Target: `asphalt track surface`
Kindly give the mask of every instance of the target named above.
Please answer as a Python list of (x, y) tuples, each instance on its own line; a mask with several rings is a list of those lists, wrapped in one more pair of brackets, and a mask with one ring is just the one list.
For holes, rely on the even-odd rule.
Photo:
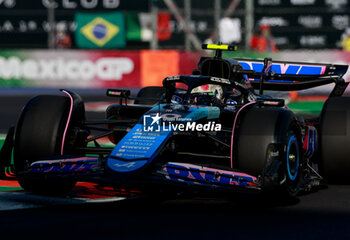
[[(219, 198), (196, 198), (161, 201), (157, 199), (133, 199), (121, 201), (95, 203), (88, 203), (70, 202), (63, 204), (67, 199), (60, 200), (40, 197), (26, 193), (21, 194), (8, 192), (5, 196), (0, 196), (0, 206), (2, 201), (10, 201), (14, 204), (21, 202), (35, 203), (33, 207), (22, 209), (0, 211), (0, 233), (1, 239), (28, 239), (32, 238), (61, 239), (224, 239), (350, 239), (350, 186), (342, 185), (330, 185), (328, 188), (300, 196), (296, 201), (285, 203), (272, 200), (264, 200), (255, 197), (249, 198), (238, 196), (230, 200)], [(19, 94), (0, 94), (0, 132), (3, 133), (8, 126), (15, 122), (22, 106), (30, 96)], [(108, 98), (89, 93), (82, 96), (85, 101), (104, 101)], [(103, 117), (102, 113), (88, 113), (88, 117)]]

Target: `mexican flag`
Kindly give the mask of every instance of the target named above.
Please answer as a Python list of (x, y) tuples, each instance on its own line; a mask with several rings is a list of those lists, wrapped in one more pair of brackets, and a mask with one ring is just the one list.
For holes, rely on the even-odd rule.
[[(152, 15), (149, 13), (127, 13), (126, 18), (126, 34), (127, 40), (138, 41), (151, 41), (153, 36), (152, 27)], [(158, 30), (157, 34), (158, 40), (162, 41), (163, 40), (167, 40), (171, 37), (170, 22), (170, 14), (167, 12), (159, 12), (157, 18)]]
[(75, 13), (75, 20), (77, 27), (75, 34), (76, 43), (79, 48), (88, 48), (92, 49), (99, 48), (124, 48), (126, 44), (125, 21), (123, 12), (114, 12), (110, 13)]

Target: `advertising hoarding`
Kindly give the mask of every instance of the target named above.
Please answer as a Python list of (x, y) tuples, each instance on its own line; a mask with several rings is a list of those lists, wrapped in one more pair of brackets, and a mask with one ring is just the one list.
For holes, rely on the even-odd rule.
[(194, 52), (186, 52), (171, 50), (161, 50), (157, 51), (145, 50), (140, 51), (92, 50), (6, 50), (0, 52), (0, 87), (47, 87), (102, 88), (112, 87), (135, 88), (150, 85), (160, 85), (163, 79), (169, 75), (186, 74), (190, 74), (195, 67), (199, 59), (200, 55)]

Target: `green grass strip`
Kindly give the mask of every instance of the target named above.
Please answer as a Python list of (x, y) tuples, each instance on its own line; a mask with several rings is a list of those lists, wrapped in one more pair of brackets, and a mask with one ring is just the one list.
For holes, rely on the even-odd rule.
[[(4, 186), (0, 186), (0, 192), (16, 191), (21, 190), (23, 189), (20, 187), (12, 187)], [(1, 149), (4, 143), (6, 136), (5, 134), (0, 134), (0, 149)], [(1, 179), (0, 182), (1, 184)]]
[(314, 101), (307, 101), (305, 102), (291, 102), (287, 105), (290, 109), (296, 113), (303, 114), (320, 114), (321, 111), (324, 104), (324, 102)]
[(5, 140), (6, 136), (5, 134), (0, 134), (0, 148), (2, 148), (2, 146)]
[(24, 190), (20, 187), (12, 187), (0, 186), (0, 192), (4, 192), (15, 191)]

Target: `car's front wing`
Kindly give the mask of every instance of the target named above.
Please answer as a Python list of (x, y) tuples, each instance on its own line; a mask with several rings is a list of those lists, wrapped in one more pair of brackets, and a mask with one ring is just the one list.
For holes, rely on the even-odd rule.
[(216, 189), (234, 191), (235, 189), (260, 190), (257, 178), (253, 176), (234, 170), (225, 170), (217, 168), (209, 167), (193, 164), (176, 162), (160, 163), (155, 164), (137, 174), (118, 176), (121, 173), (112, 173), (106, 174), (105, 169), (106, 160), (102, 159), (90, 157), (77, 157), (71, 158), (65, 157), (60, 159), (37, 161), (32, 163), (27, 170), (20, 174), (35, 177), (44, 176), (48, 178), (69, 178), (82, 179), (86, 181), (91, 177), (95, 182), (97, 176), (104, 182), (108, 182), (112, 185), (118, 185), (121, 181), (124, 185), (129, 183), (135, 187), (138, 183), (145, 185), (173, 185), (179, 187), (207, 189), (214, 190)]

